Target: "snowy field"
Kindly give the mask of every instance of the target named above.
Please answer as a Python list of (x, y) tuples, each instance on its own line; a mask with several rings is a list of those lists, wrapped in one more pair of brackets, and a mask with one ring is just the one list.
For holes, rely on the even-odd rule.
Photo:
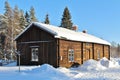
[(55, 68), (47, 64), (46, 64), (39, 66), (21, 66), (21, 72), (18, 71), (18, 66), (16, 67), (14, 63), (3, 67), (0, 67), (0, 80), (120, 80), (120, 58), (111, 58), (111, 60), (109, 61), (105, 58), (104, 58), (99, 61), (91, 60), (86, 61), (84, 64), (77, 68), (70, 68), (68, 69), (63, 67)]

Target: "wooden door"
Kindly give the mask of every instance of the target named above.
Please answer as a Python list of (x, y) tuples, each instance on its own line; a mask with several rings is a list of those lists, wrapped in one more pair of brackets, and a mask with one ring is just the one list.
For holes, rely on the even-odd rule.
[(88, 49), (84, 49), (83, 52), (83, 62), (85, 62), (85, 61), (90, 59), (90, 50)]

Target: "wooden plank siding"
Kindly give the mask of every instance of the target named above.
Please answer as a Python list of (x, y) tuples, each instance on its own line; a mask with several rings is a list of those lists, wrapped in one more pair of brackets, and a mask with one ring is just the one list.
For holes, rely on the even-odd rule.
[(104, 45), (104, 57), (108, 58), (109, 60), (110, 58), (110, 46)]
[(83, 42), (83, 62), (87, 60), (94, 58), (93, 57), (92, 52), (93, 54), (92, 43), (87, 43)]
[[(59, 52), (60, 60), (59, 58), (60, 62), (59, 60), (59, 66), (70, 67), (75, 63), (83, 64), (84, 62), (90, 59), (93, 59), (98, 60), (104, 57), (108, 58), (109, 60), (109, 52), (110, 54), (109, 50), (109, 46), (107, 45), (92, 43), (83, 42), (73, 41), (61, 39), (59, 41)], [(69, 62), (68, 55), (68, 50), (70, 49), (74, 49), (74, 62)]]
[(97, 60), (101, 59), (103, 56), (103, 51), (104, 53), (103, 49), (103, 45), (99, 44), (94, 44), (94, 59)]
[[(75, 61), (76, 62), (80, 64), (82, 64), (82, 62), (81, 55), (82, 57), (81, 52), (81, 43), (79, 42), (72, 41), (60, 39), (59, 42), (59, 51), (60, 59), (59, 63), (60, 61), (60, 66), (70, 67)], [(69, 63), (68, 56), (68, 50), (70, 49), (74, 49), (74, 54), (75, 52), (74, 57), (74, 62), (70, 62)]]

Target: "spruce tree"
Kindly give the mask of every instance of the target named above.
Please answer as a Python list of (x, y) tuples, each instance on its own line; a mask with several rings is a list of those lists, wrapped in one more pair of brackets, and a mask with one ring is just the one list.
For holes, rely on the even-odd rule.
[(68, 29), (72, 29), (72, 26), (73, 24), (71, 20), (71, 16), (69, 11), (67, 7), (64, 9), (63, 16), (61, 22), (60, 28), (61, 27), (63, 27)]
[(38, 21), (36, 17), (35, 16), (35, 12), (34, 7), (31, 7), (30, 10), (30, 22), (34, 22)]
[(23, 10), (20, 10), (20, 18), (19, 23), (21, 24), (19, 24), (22, 31), (26, 26), (26, 21)]
[(26, 23), (26, 28), (30, 23), (30, 16), (28, 12), (26, 11), (25, 15)]
[(49, 18), (47, 13), (44, 23), (46, 24), (50, 24)]

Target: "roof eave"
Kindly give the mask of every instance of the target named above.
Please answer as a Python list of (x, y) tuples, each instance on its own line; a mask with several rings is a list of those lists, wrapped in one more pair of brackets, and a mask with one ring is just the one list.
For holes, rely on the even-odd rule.
[(24, 29), (20, 34), (16, 36), (14, 40), (16, 41), (20, 36), (24, 33), (31, 27), (33, 26), (31, 25), (34, 25), (39, 28), (45, 31), (46, 31), (54, 36), (58, 35), (57, 34), (57, 33), (51, 30), (48, 30), (44, 28), (40, 25), (38, 25), (34, 22), (32, 23), (26, 28), (25, 27), (25, 31)]
[(38, 25), (35, 23), (32, 24), (39, 28), (45, 31), (46, 31), (51, 34), (55, 36), (57, 35), (57, 33), (49, 29), (47, 29), (43, 27), (41, 26), (43, 25), (38, 24)]

